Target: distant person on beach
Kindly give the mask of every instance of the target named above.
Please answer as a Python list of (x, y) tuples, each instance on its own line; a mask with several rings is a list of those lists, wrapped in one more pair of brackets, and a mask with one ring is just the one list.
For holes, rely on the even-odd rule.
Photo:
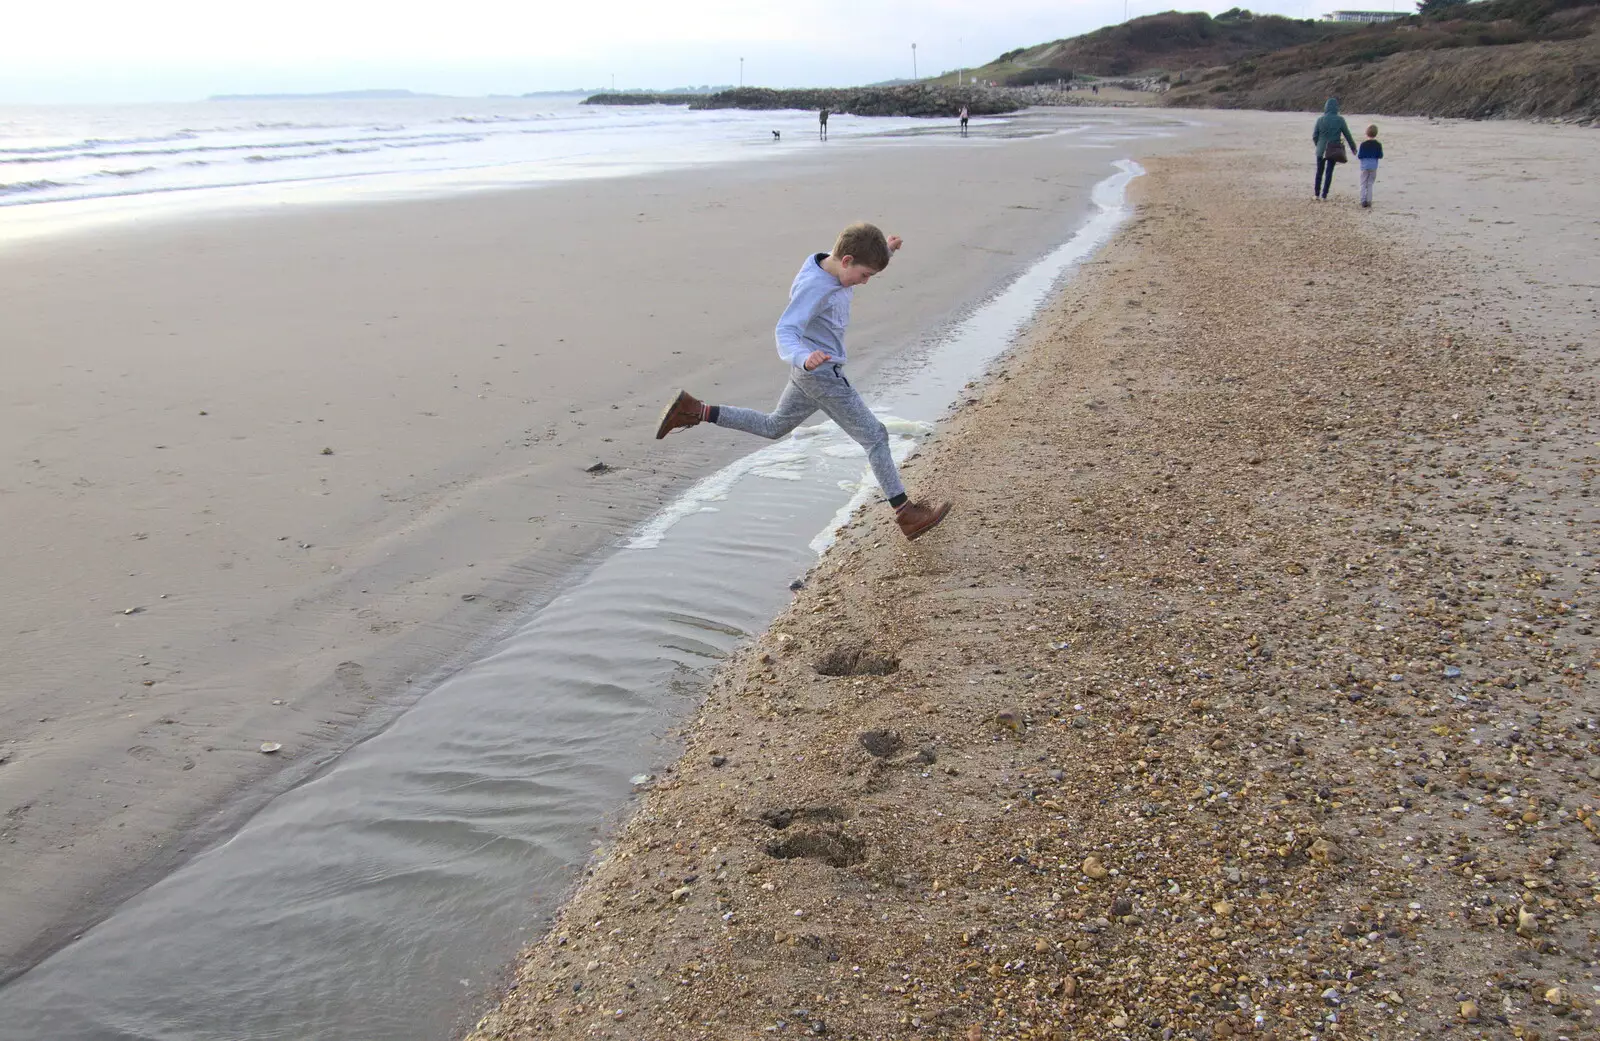
[(1360, 169), (1360, 205), (1364, 208), (1370, 208), (1372, 203), (1372, 194), (1379, 163), (1383, 156), (1383, 148), (1377, 137), (1378, 127), (1374, 124), (1367, 127), (1364, 139), (1356, 150)]
[(882, 271), (903, 242), (898, 236), (887, 236), (873, 224), (863, 222), (850, 225), (839, 235), (831, 253), (816, 253), (805, 258), (792, 284), (789, 303), (776, 325), (777, 354), (789, 365), (788, 381), (772, 414), (730, 406), (709, 405), (681, 390), (662, 416), (655, 436), (662, 439), (671, 431), (707, 422), (774, 440), (786, 436), (819, 409), (866, 449), (868, 462), (905, 538), (915, 540), (940, 523), (951, 508), (949, 503), (931, 507), (908, 499), (892, 455), (888, 432), (844, 376), (846, 353), (844, 341), (854, 289)]
[(961, 136), (966, 136), (968, 131), (969, 109), (967, 105), (963, 104), (960, 109), (959, 115)]
[(823, 139), (827, 138), (828, 129), (829, 109), (825, 107), (819, 110), (819, 138)]
[(1339, 113), (1338, 99), (1329, 97), (1326, 102), (1323, 115), (1318, 118), (1314, 126), (1313, 137), (1317, 160), (1316, 172), (1314, 182), (1314, 198), (1326, 199), (1335, 165), (1349, 160), (1343, 142), (1348, 141), (1351, 150), (1355, 150), (1356, 144), (1345, 120)]

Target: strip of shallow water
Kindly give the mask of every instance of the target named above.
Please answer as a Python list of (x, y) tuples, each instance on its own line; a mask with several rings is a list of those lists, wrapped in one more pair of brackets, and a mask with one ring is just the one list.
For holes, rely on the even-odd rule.
[[(319, 776), (272, 801), (235, 834), (128, 903), (76, 942), (0, 990), (0, 1040), (169, 1041), (440, 1038), (491, 996), (508, 959), (546, 920), (637, 783), (634, 774), (664, 771), (675, 750), (663, 735), (692, 711), (716, 662), (782, 610), (791, 578), (806, 571), (856, 506), (875, 496), (859, 450), (831, 424), (821, 424), (760, 450), (697, 483), (564, 595), (547, 605), (484, 657), (442, 683), (380, 733), (350, 751)], [(1127, 161), (1093, 190), (1094, 213), (1080, 232), (958, 323), (948, 337), (910, 353), (879, 379), (873, 403), (895, 434), (895, 453), (903, 460), (967, 384), (1008, 347), (1069, 269), (1107, 239), (1124, 216), (1123, 192), (1140, 168)], [(698, 430), (673, 436), (730, 436), (719, 430)]]

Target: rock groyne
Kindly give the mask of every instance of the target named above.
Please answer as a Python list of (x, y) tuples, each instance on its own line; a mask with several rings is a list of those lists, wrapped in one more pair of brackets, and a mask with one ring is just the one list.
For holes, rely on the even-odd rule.
[(738, 88), (706, 95), (610, 93), (594, 95), (583, 103), (596, 105), (687, 104), (690, 109), (819, 110), (863, 116), (953, 116), (965, 104), (973, 116), (1010, 113), (1040, 102), (1034, 96), (1045, 92), (1026, 89), (985, 88), (976, 86), (959, 88), (918, 84), (892, 87), (777, 89), (753, 87)]

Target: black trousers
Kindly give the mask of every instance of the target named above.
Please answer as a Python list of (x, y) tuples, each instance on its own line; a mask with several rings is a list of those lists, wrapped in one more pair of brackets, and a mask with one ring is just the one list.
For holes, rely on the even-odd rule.
[(1331, 186), (1331, 181), (1334, 169), (1338, 164), (1319, 155), (1317, 159), (1317, 166), (1313, 190), (1314, 196), (1326, 197)]

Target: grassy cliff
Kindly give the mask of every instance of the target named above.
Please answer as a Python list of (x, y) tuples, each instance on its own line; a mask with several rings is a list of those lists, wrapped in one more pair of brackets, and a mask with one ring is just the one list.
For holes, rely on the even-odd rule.
[[(1288, 47), (1350, 35), (1357, 28), (1347, 24), (1293, 19), (1235, 9), (1214, 18), (1203, 12), (1169, 12), (1137, 18), (1076, 37), (1009, 51), (982, 67), (963, 71), (963, 76), (1010, 85), (1075, 76), (1113, 77), (1142, 76), (1195, 68), (1219, 66)], [(939, 78), (955, 83), (955, 72)]]
[(1332, 38), (1291, 47), (1180, 78), (1167, 96), (1168, 104), (1314, 111), (1330, 95), (1340, 97), (1347, 109), (1363, 112), (1471, 117), (1542, 117), (1592, 121), (1600, 118), (1600, 4), (1593, 0), (1483, 0), (1430, 14), (1366, 27)]

